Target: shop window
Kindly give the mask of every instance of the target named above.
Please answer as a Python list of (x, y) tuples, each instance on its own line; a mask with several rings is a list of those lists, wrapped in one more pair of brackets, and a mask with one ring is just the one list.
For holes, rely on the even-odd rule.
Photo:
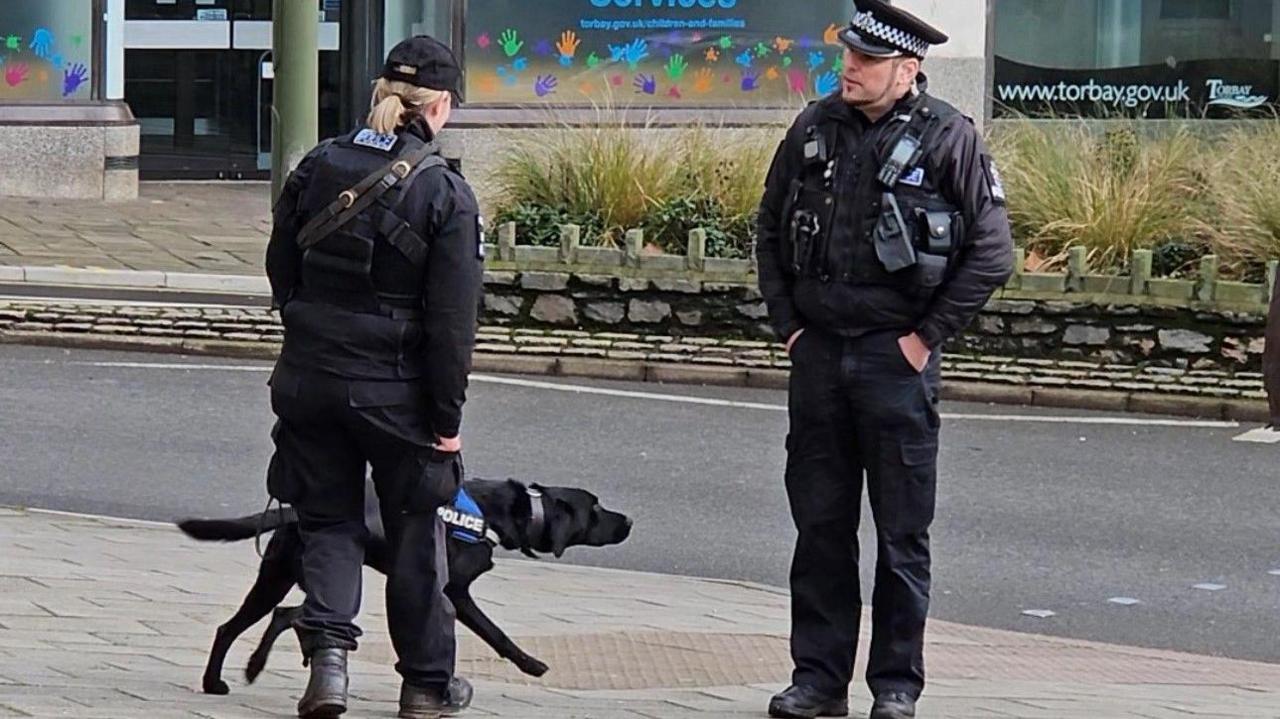
[(91, 100), (95, 95), (94, 73), (95, 69), (93, 3), (88, 0), (4, 0), (0, 5), (0, 102), (27, 101), (54, 102)]
[(816, 0), (785, 2), (771, 0), (467, 0), (465, 26), (466, 98), (469, 104), (550, 105), (781, 106), (827, 94), (836, 88), (843, 51), (835, 37), (835, 29), (847, 23), (851, 8), (848, 0)]
[(1243, 116), (1269, 117), (1280, 111), (1280, 45), (1280, 0), (1072, 0), (999, 0), (995, 7), (995, 61), (993, 96), (995, 117), (1028, 114), (1148, 117), (1233, 118)]

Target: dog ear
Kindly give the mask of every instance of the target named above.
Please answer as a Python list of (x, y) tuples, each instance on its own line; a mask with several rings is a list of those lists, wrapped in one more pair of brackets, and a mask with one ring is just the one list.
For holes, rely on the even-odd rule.
[(550, 522), (550, 538), (552, 552), (556, 558), (561, 558), (565, 551), (569, 547), (573, 537), (575, 516), (571, 509), (562, 500), (556, 500), (555, 505), (560, 515)]

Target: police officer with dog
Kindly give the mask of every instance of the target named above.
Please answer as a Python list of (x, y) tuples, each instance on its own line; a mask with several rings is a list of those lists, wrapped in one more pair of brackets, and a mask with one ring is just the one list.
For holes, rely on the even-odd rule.
[(383, 525), (394, 552), (386, 590), (389, 629), (403, 680), (399, 716), (405, 719), (433, 719), (470, 702), (470, 686), (455, 676), (454, 610), (442, 592), (448, 578), (444, 529), (436, 510), (453, 498), (462, 480), (460, 426), (482, 289), (483, 233), (476, 199), (465, 181), (441, 158), (435, 138), (449, 118), (462, 73), (452, 52), (437, 40), (419, 35), (392, 48), (376, 86), (367, 126), (317, 146), (289, 177), (274, 210), (275, 223), (267, 252), (267, 271), (285, 329), (283, 349), (271, 380), (276, 450), (268, 476), (269, 492), (297, 510), (303, 542), (302, 569), (307, 600), (296, 624), (311, 677), (298, 706), (299, 717), (332, 718), (347, 710), (347, 653), (356, 649), (360, 631), (353, 622), (361, 601), (361, 574), (367, 533), (364, 509), (365, 466), (371, 466)]
[(1012, 242), (999, 173), (973, 124), (951, 105), (930, 96), (920, 66), (930, 47), (946, 42), (947, 36), (920, 19), (881, 0), (857, 0), (853, 21), (838, 34), (845, 50), (840, 90), (806, 107), (781, 143), (769, 172), (759, 217), (758, 244), (759, 280), (772, 325), (791, 357), (786, 485), (798, 537), (791, 570), (793, 684), (771, 699), (771, 717), (846, 716), (861, 614), (858, 531), (863, 475), (875, 523), (877, 545), (871, 643), (866, 679), (875, 698), (870, 719), (908, 719), (924, 686), (923, 643), (930, 588), (929, 527), (934, 517), (940, 357), (944, 343), (963, 329), (1012, 273)]

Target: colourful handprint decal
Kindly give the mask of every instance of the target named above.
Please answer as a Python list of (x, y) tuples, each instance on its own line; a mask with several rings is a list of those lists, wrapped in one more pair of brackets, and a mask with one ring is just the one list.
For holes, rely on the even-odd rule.
[(528, 67), (528, 59), (524, 57), (518, 57), (513, 61), (512, 66), (515, 72), (524, 72)]
[(836, 45), (840, 44), (839, 37), (839, 28), (834, 24), (830, 24), (824, 33), (824, 42), (828, 45)]
[(637, 93), (642, 93), (652, 95), (656, 94), (656, 77), (652, 75), (638, 74), (635, 78), (633, 84)]
[(573, 59), (581, 42), (573, 31), (565, 31), (562, 35), (557, 47), (560, 57), (560, 64), (565, 67), (572, 65)]
[(518, 32), (513, 29), (506, 29), (500, 37), (499, 40), (505, 54), (509, 57), (513, 57), (518, 54), (524, 45), (524, 42), (519, 40)]
[(64, 73), (63, 96), (67, 97), (74, 94), (88, 78), (88, 71), (85, 65), (79, 63), (66, 68)]
[(16, 87), (22, 84), (27, 79), (29, 71), (28, 65), (24, 63), (17, 63), (6, 67), (4, 75), (6, 83), (11, 87)]
[(629, 69), (635, 70), (640, 62), (649, 57), (648, 46), (647, 42), (643, 39), (637, 39), (625, 48), (625, 59), (628, 63)]
[(49, 29), (41, 27), (35, 30), (30, 47), (36, 56), (45, 59), (49, 58), (52, 53), (54, 42), (54, 37), (52, 33)]
[(610, 83), (615, 87), (621, 87), (624, 82), (624, 77), (620, 74), (615, 74), (610, 77)]
[(745, 51), (735, 58), (735, 62), (745, 68), (750, 68), (754, 61), (754, 55), (749, 51)]
[(22, 39), (20, 36), (10, 35), (5, 38), (5, 48), (11, 50), (20, 50)]
[(534, 86), (534, 90), (537, 97), (544, 97), (555, 92), (558, 84), (557, 78), (552, 75), (540, 75), (536, 80)]
[(478, 81), (479, 85), (479, 88), (483, 93), (490, 94), (496, 93), (499, 88), (499, 77), (495, 75), (489, 75), (487, 74), (480, 77)]
[(702, 68), (699, 72), (695, 74), (693, 86), (694, 91), (700, 94), (704, 94), (710, 92), (714, 85), (714, 72), (708, 68)]
[(787, 53), (795, 43), (793, 40), (781, 37), (775, 37), (773, 47), (780, 53)]
[(540, 39), (535, 45), (534, 50), (534, 54), (540, 57), (546, 57), (552, 54), (553, 50), (552, 44), (547, 39)]
[(807, 89), (808, 77), (805, 72), (798, 70), (793, 70), (788, 73), (788, 83), (789, 89), (792, 93), (803, 94)]
[(503, 83), (509, 86), (515, 86), (519, 81), (519, 75), (504, 65), (500, 65), (495, 68), (495, 70), (498, 76), (502, 79)]
[(723, 35), (718, 42), (720, 49), (727, 50), (731, 48), (733, 44), (732, 38), (727, 35)]
[(600, 65), (601, 61), (600, 57), (595, 53), (595, 52), (591, 52), (587, 58), (586, 62), (587, 68), (594, 70)]
[(765, 57), (769, 55), (772, 51), (769, 46), (760, 41), (755, 47), (755, 53), (757, 57)]
[(756, 90), (760, 87), (759, 82), (760, 74), (756, 71), (747, 71), (743, 73), (741, 80), (741, 88), (743, 92), (752, 92)]
[(767, 69), (765, 76), (766, 78), (771, 81), (779, 79), (781, 75), (777, 66), (772, 66)]
[(719, 51), (714, 47), (710, 47), (705, 51), (704, 56), (707, 63), (715, 63), (719, 61), (720, 57)]
[(678, 54), (672, 56), (665, 68), (668, 78), (676, 82), (682, 79), (688, 67), (688, 64), (684, 56)]
[(678, 86), (673, 86), (667, 91), (667, 96), (674, 99), (682, 99), (682, 94)]
[(843, 58), (841, 55), (837, 55), (831, 67), (831, 71), (837, 74), (843, 73)]
[(492, 44), (492, 39), (488, 33), (482, 33), (477, 37), (476, 42), (477, 46), (483, 50), (487, 50)]
[(821, 52), (814, 52), (810, 52), (808, 58), (808, 66), (810, 71), (816, 70), (826, 64), (826, 56)]
[(833, 72), (828, 72), (815, 79), (814, 84), (815, 93), (819, 96), (825, 96), (834, 92), (839, 86), (839, 76)]

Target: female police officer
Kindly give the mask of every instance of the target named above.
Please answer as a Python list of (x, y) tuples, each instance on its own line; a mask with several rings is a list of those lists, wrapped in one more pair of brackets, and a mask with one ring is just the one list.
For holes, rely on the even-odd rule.
[(288, 179), (274, 211), (275, 224), (267, 252), (267, 270), (285, 329), (284, 346), (271, 380), (276, 450), (267, 482), (272, 495), (297, 509), (303, 543), (304, 609), (296, 627), (311, 668), (310, 681), (297, 709), (301, 717), (334, 717), (346, 711), (346, 659), (361, 632), (352, 622), (359, 608), (366, 528), (363, 497), (366, 465), (371, 465), (384, 526), (394, 551), (386, 591), (389, 628), (402, 679), (400, 718), (433, 719), (444, 709), (455, 660), (454, 611), (443, 594), (447, 573), (444, 533), (435, 511), (452, 497), (462, 477), (459, 431), (482, 288), (483, 236), (476, 200), (464, 180), (446, 166), (433, 139), (449, 119), (461, 72), (449, 48), (422, 35), (400, 43), (391, 52), (375, 90), (367, 127), (321, 144), (304, 159)]

